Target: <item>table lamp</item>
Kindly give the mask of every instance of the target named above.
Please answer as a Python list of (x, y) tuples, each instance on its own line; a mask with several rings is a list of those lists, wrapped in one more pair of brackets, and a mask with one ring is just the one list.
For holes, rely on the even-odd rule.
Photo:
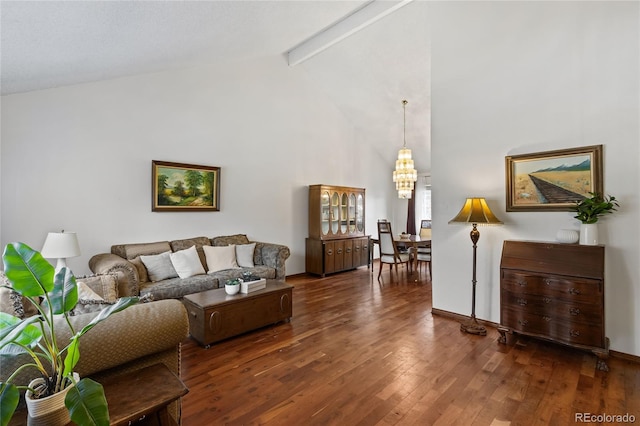
[(66, 258), (76, 257), (81, 255), (76, 233), (70, 232), (65, 232), (64, 230), (60, 232), (50, 232), (47, 236), (42, 249), (41, 254), (43, 257), (52, 259), (57, 258), (56, 271), (59, 271), (62, 267), (66, 267)]
[(492, 212), (488, 206), (484, 198), (467, 198), (461, 210), (449, 223), (471, 223), (473, 227), (470, 234), (473, 245), (473, 264), (472, 287), (472, 311), (470, 320), (460, 326), (461, 331), (472, 334), (481, 335), (486, 335), (486, 328), (478, 323), (475, 314), (476, 284), (476, 259), (477, 243), (480, 237), (480, 233), (477, 228), (477, 224), (503, 224)]

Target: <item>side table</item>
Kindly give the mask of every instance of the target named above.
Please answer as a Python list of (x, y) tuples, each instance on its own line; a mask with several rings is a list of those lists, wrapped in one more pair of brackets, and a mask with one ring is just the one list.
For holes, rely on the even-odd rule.
[[(181, 380), (163, 364), (159, 363), (133, 372), (107, 378), (102, 383), (109, 408), (110, 424), (118, 426), (127, 425), (160, 425), (164, 426), (177, 424), (168, 412), (167, 406), (186, 394), (188, 390)], [(26, 408), (17, 411), (9, 423), (10, 426), (28, 425)]]

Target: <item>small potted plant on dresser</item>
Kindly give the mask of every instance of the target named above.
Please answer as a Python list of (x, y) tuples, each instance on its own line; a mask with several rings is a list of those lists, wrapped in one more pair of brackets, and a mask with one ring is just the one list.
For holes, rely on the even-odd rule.
[[(5, 274), (11, 285), (11, 289), (33, 304), (38, 311), (37, 315), (21, 319), (4, 312), (0, 312), (0, 353), (4, 367), (12, 371), (5, 382), (0, 382), (0, 424), (6, 425), (13, 415), (19, 402), (20, 390), (26, 390), (26, 401), (30, 419), (36, 424), (68, 424), (70, 420), (79, 425), (109, 425), (108, 405), (101, 384), (87, 378), (79, 379), (73, 370), (80, 358), (80, 338), (97, 324), (112, 315), (138, 302), (138, 297), (123, 297), (114, 304), (102, 310), (81, 330), (74, 330), (69, 317), (78, 302), (78, 288), (75, 278), (69, 269), (64, 267), (57, 271), (39, 253), (23, 243), (11, 243), (6, 246), (3, 256)], [(27, 386), (18, 386), (12, 383), (25, 368), (35, 368), (41, 375)], [(69, 327), (72, 336), (69, 342), (59, 340), (54, 329), (58, 327)], [(25, 363), (16, 358), (26, 356), (30, 360)]]
[(610, 214), (617, 210), (619, 204), (615, 197), (611, 196), (605, 196), (595, 193), (589, 193), (591, 196), (580, 201), (570, 208), (577, 213), (574, 217), (581, 221), (580, 232), (580, 244), (587, 245), (598, 245), (598, 232), (597, 223), (601, 215)]

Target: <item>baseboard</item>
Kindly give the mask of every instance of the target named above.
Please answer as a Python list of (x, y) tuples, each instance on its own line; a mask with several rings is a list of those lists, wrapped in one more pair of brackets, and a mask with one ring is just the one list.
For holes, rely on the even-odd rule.
[[(435, 308), (431, 309), (432, 314), (448, 318), (455, 320), (459, 322), (463, 322), (469, 319), (471, 317)], [(612, 357), (625, 360), (631, 362), (640, 364), (640, 356), (638, 356), (621, 352), (610, 350), (608, 354)], [(493, 322), (480, 319), (477, 318), (477, 320), (480, 324), (496, 328), (500, 326), (498, 323)]]
[[(448, 318), (453, 319), (459, 322), (463, 322), (469, 320), (470, 316), (455, 313), (448, 311), (435, 308), (431, 309), (432, 314)], [(483, 325), (492, 327), (497, 328), (499, 324), (486, 320), (476, 318), (477, 322)]]
[(621, 352), (610, 350), (609, 352), (610, 356), (616, 358), (625, 360), (631, 362), (635, 363), (640, 364), (640, 356), (638, 356)]

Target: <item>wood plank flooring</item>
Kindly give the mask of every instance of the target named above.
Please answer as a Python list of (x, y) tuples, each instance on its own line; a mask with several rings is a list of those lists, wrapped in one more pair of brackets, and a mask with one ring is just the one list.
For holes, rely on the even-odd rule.
[(378, 282), (376, 264), (374, 276), (366, 268), (322, 278), (304, 275), (288, 278), (287, 282), (294, 285), (292, 322), (268, 327), (212, 345), (207, 351), (190, 339), (184, 342), (182, 356), (182, 377), (190, 391), (183, 399), (183, 425), (426, 425), (566, 425), (576, 423), (576, 413), (631, 415), (640, 423), (640, 365), (620, 358), (609, 358), (609, 373), (596, 370), (596, 358), (591, 354), (520, 336), (508, 345), (497, 344), (498, 332), (490, 327), (486, 337), (462, 334), (455, 320), (431, 314), (431, 285), (425, 272), (418, 282), (402, 273), (392, 280), (386, 267)]

